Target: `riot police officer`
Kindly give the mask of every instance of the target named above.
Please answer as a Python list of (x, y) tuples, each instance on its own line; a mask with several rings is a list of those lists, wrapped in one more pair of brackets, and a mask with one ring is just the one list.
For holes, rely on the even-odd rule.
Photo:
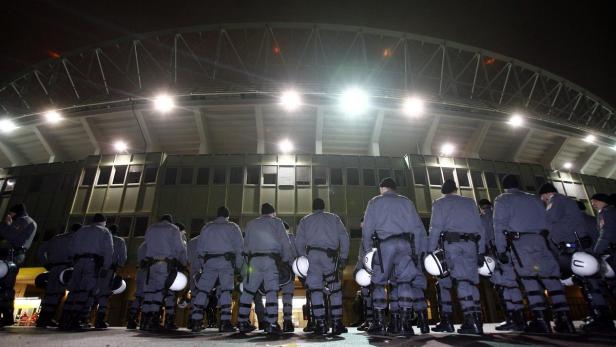
[(473, 200), (456, 194), (457, 186), (453, 180), (447, 179), (440, 189), (444, 196), (434, 201), (432, 208), (432, 214), (429, 232), (429, 251), (434, 251), (439, 247), (444, 250), (447, 262), (450, 266), (451, 280), (456, 284), (458, 299), (464, 314), (464, 322), (457, 333), (470, 334), (483, 334), (480, 297), (477, 286), (479, 282), (478, 268), (479, 260), (483, 263), (483, 253), (485, 249), (485, 240), (483, 226)]
[(65, 293), (66, 286), (60, 282), (60, 273), (72, 265), (73, 254), (68, 246), (71, 242), (71, 238), (74, 232), (81, 228), (81, 224), (77, 223), (72, 225), (65, 233), (55, 235), (49, 240), (40, 245), (38, 251), (39, 261), (49, 272), (48, 282), (45, 288), (45, 293), (41, 303), (41, 309), (37, 321), (36, 326), (40, 328), (51, 327), (57, 327), (57, 325), (53, 320), (60, 302)]
[(332, 335), (339, 335), (347, 330), (342, 323), (342, 298), (340, 274), (347, 263), (350, 243), (349, 236), (344, 225), (338, 216), (332, 213), (324, 212), (325, 204), (322, 199), (318, 198), (313, 201), (313, 212), (300, 220), (295, 241), (295, 245), (300, 256), (307, 256), (310, 265), (307, 272), (306, 284), (311, 293), (311, 302), (313, 310), (315, 323), (315, 335), (325, 335), (329, 330), (325, 322), (325, 308), (323, 291), (325, 282), (330, 291), (330, 310), (329, 314), (332, 325)]
[(201, 265), (201, 273), (196, 284), (196, 293), (192, 301), (193, 308), (191, 316), (191, 329), (194, 333), (202, 330), (203, 315), (208, 303), (208, 296), (218, 281), (219, 283), (219, 302), (221, 314), (220, 332), (232, 332), (236, 330), (231, 323), (231, 313), (232, 293), (234, 286), (234, 275), (243, 266), (243, 240), (240, 228), (237, 224), (229, 221), (229, 210), (223, 206), (217, 209), (217, 218), (212, 222), (206, 224), (202, 229), (197, 247)]
[(499, 254), (498, 258), (501, 263), (512, 261), (515, 270), (524, 287), (533, 317), (525, 329), (526, 332), (545, 333), (551, 332), (551, 327), (544, 313), (547, 304), (543, 288), (547, 290), (550, 297), (552, 310), (555, 314), (555, 331), (572, 333), (575, 331), (569, 315), (569, 307), (567, 303), (563, 287), (560, 281), (560, 273), (558, 264), (548, 247), (548, 241), (546, 233), (548, 227), (545, 209), (540, 199), (533, 195), (520, 191), (517, 177), (513, 175), (506, 175), (501, 182), (505, 192), (496, 198), (494, 209), (494, 227), (496, 248)]
[(105, 329), (109, 326), (105, 321), (106, 312), (108, 300), (112, 290), (112, 283), (113, 279), (116, 275), (117, 269), (125, 265), (127, 257), (126, 245), (124, 239), (118, 236), (118, 225), (112, 224), (107, 228), (111, 232), (113, 244), (113, 258), (110, 270), (107, 273), (105, 277), (99, 277), (97, 300), (98, 308), (95, 323), (95, 328), (100, 329)]
[(173, 222), (173, 216), (166, 214), (160, 217), (159, 222), (148, 227), (145, 234), (146, 252), (146, 257), (144, 261), (147, 271), (144, 292), (144, 298), (142, 308), (143, 329), (147, 331), (156, 331), (161, 329), (159, 312), (164, 299), (179, 270), (186, 266), (187, 262), (187, 254), (186, 247), (179, 229)]
[(72, 235), (69, 247), (74, 255), (73, 260), (73, 272), (68, 286), (69, 294), (64, 306), (59, 329), (81, 330), (87, 328), (87, 320), (92, 302), (97, 290), (97, 285), (99, 278), (108, 276), (113, 260), (113, 243), (111, 234), (106, 227), (106, 217), (101, 214), (95, 214), (90, 225), (86, 225), (78, 230)]
[(279, 289), (279, 272), (278, 267), (291, 261), (291, 245), (281, 219), (277, 218), (274, 207), (268, 203), (264, 203), (261, 207), (261, 216), (248, 222), (244, 242), (244, 251), (247, 257), (247, 261), (245, 265), (245, 274), (243, 284), (243, 290), (240, 300), (238, 319), (239, 332), (244, 333), (257, 329), (249, 323), (249, 315), (253, 299), (259, 288), (263, 285), (266, 298), (266, 319), (267, 323), (265, 331), (269, 335), (278, 335), (282, 332), (277, 322), (278, 318), (278, 308), (277, 293)]
[(365, 251), (371, 250), (374, 244), (377, 249), (374, 256), (372, 265), (373, 273), (371, 278), (374, 319), (368, 330), (368, 334), (381, 335), (386, 334), (384, 313), (387, 303), (385, 292), (385, 286), (391, 278), (395, 280), (398, 286), (399, 305), (402, 313), (402, 323), (400, 334), (404, 336), (409, 336), (414, 334), (411, 321), (412, 315), (412, 303), (416, 300), (424, 300), (423, 296), (417, 297), (420, 293), (412, 289), (415, 281), (421, 280), (421, 271), (418, 263), (420, 254), (426, 247), (426, 231), (413, 203), (407, 198), (396, 193), (396, 182), (389, 177), (382, 180), (379, 185), (380, 195), (373, 198), (369, 201), (364, 216), (364, 223), (362, 233), (362, 244)]
[[(292, 320), (292, 305), (293, 297), (295, 286), (295, 278), (294, 273), (290, 270), (290, 281), (281, 286), (283, 309), (283, 326), (282, 328), (283, 332), (294, 332), (294, 326)], [(292, 259), (297, 258), (297, 251), (295, 247), (295, 235), (291, 234), (290, 227), (285, 221), (283, 223), (291, 244)]]
[[(137, 318), (141, 309), (144, 297), (144, 290), (147, 273), (147, 267), (144, 262), (146, 257), (146, 243), (143, 241), (137, 250), (137, 259), (138, 267), (135, 278), (136, 288), (134, 295), (134, 300), (130, 303), (126, 328), (130, 330), (137, 328)], [(142, 318), (139, 323), (145, 323)]]

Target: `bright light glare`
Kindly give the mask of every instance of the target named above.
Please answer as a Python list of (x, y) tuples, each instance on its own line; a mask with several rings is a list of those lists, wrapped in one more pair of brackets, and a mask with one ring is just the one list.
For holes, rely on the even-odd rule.
[(114, 143), (114, 147), (117, 152), (126, 152), (128, 148), (128, 146), (126, 142), (119, 140)]
[(615, 151), (616, 151), (616, 145), (612, 145), (614, 146), (611, 146), (611, 149)]
[(574, 165), (570, 162), (566, 162), (563, 164), (563, 168), (567, 169), (568, 170), (572, 168), (573, 166)]
[(279, 149), (282, 153), (289, 153), (293, 151), (294, 150), (294, 146), (292, 142), (288, 139), (283, 139), (285, 140), (281, 140), (278, 145)]
[(359, 115), (367, 111), (369, 107), (369, 99), (368, 95), (364, 91), (357, 88), (352, 88), (343, 92), (343, 93), (340, 97), (340, 107), (341, 111), (346, 113), (350, 115)]
[(508, 124), (514, 127), (518, 127), (524, 124), (524, 119), (521, 115), (515, 114), (513, 115), (512, 115), (508, 122)]
[(417, 97), (410, 97), (406, 99), (405, 100), (403, 104), (403, 110), (406, 115), (413, 116), (418, 116), (424, 113), (424, 104), (423, 100)]
[(44, 113), (44, 116), (47, 122), (54, 124), (55, 124), (61, 121), (62, 119), (62, 117), (60, 113), (54, 110), (51, 110)]
[(12, 120), (8, 119), (3, 119), (1, 120), (0, 121), (0, 131), (2, 131), (4, 133), (9, 133), (13, 131), (18, 128), (17, 126)]
[(455, 151), (455, 147), (453, 144), (449, 143), (446, 143), (441, 146), (440, 154), (444, 156), (451, 156)]
[(591, 134), (587, 135), (584, 139), (584, 141), (588, 143), (592, 143), (595, 142), (596, 138), (594, 135)]
[(302, 102), (301, 97), (299, 93), (293, 90), (289, 90), (281, 94), (279, 102), (282, 107), (288, 112), (292, 112), (296, 110), (301, 106)]
[(170, 111), (175, 107), (175, 103), (173, 99), (168, 95), (164, 94), (162, 94), (155, 97), (153, 102), (154, 104), (154, 108), (158, 111), (162, 113), (166, 113)]

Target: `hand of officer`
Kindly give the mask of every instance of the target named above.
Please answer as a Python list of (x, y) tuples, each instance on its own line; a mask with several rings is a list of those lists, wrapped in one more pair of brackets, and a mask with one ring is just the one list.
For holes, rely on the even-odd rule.
[(508, 255), (504, 252), (498, 254), (498, 261), (503, 264), (507, 264), (509, 263), (509, 259)]
[(482, 267), (485, 261), (485, 259), (484, 254), (478, 254), (477, 257), (477, 265), (478, 267)]

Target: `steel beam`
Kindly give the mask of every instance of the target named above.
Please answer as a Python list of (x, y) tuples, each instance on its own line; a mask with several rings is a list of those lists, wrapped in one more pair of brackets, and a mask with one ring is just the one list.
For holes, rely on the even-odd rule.
[(598, 173), (598, 176), (607, 178), (611, 178), (616, 172), (616, 157), (614, 157), (602, 167)]
[(438, 128), (440, 120), (440, 116), (434, 116), (425, 137), (423, 143), (421, 147), (421, 154), (426, 155), (432, 155), (432, 144)]
[(261, 106), (256, 106), (255, 109), (256, 132), (257, 134), (257, 154), (265, 154), (265, 134), (264, 129), (263, 112)]
[(464, 153), (470, 157), (475, 158), (479, 158), (479, 152), (482, 147), (490, 128), (493, 123), (489, 121), (482, 121), (469, 140), (464, 149)]
[(544, 154), (541, 162), (543, 166), (547, 169), (555, 169), (554, 163), (557, 158), (567, 144), (571, 139), (568, 137), (558, 137), (554, 144), (548, 148)]
[(0, 149), (11, 163), (12, 166), (20, 166), (28, 164), (28, 161), (20, 151), (12, 146), (7, 145), (5, 142), (0, 140)]
[(590, 164), (594, 159), (599, 152), (601, 148), (600, 146), (590, 145), (587, 150), (579, 155), (574, 164), (574, 168), (579, 168), (579, 172), (586, 175), (586, 170)]
[(514, 162), (518, 162), (521, 155), (522, 155), (524, 148), (534, 133), (534, 129), (527, 129), (526, 133), (518, 139), (517, 143), (511, 147), (512, 151), (513, 149), (511, 157), (509, 159)]
[(101, 154), (101, 147), (100, 142), (99, 140), (100, 136), (96, 130), (92, 127), (90, 123), (86, 117), (80, 117), (79, 119), (82, 126), (87, 135), (90, 142), (94, 149), (94, 155), (98, 155)]
[(373, 156), (380, 156), (380, 140), (385, 113), (382, 109), (378, 113), (374, 123), (369, 151), (369, 154)]
[(324, 118), (324, 114), (323, 107), (317, 107), (317, 114), (315, 134), (315, 154), (323, 154), (323, 140)]
[(63, 152), (56, 143), (49, 139), (49, 137), (41, 131), (41, 126), (36, 126), (36, 125), (31, 128), (35, 134), (37, 138), (41, 143), (49, 155), (48, 163), (51, 163), (61, 161), (63, 161), (67, 159)]
[(210, 152), (209, 136), (207, 134), (207, 125), (206, 116), (204, 112), (200, 109), (193, 109), (194, 116), (199, 136), (200, 143), (199, 150), (198, 154), (209, 154)]
[(147, 123), (145, 119), (146, 118), (142, 110), (135, 110), (135, 117), (137, 121), (144, 138), (146, 148), (145, 151), (148, 152), (157, 152), (161, 150), (160, 145), (155, 137), (152, 136), (151, 132)]

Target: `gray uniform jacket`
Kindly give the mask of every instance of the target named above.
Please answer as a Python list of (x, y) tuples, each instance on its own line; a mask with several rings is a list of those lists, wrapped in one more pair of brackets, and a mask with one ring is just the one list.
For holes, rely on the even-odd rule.
[(506, 192), (500, 195), (495, 199), (494, 214), (494, 229), (496, 246), (499, 253), (505, 252), (507, 244), (504, 232), (508, 231), (524, 233), (535, 233), (539, 234), (543, 230), (547, 229), (546, 211), (542, 201), (537, 196), (523, 192), (518, 189), (508, 189)]
[(70, 248), (75, 256), (87, 254), (95, 254), (101, 256), (103, 260), (102, 268), (109, 269), (112, 264), (113, 258), (113, 243), (111, 234), (107, 228), (99, 224), (92, 224), (83, 227), (73, 233), (71, 239)]
[(429, 231), (429, 251), (434, 251), (438, 246), (440, 236), (442, 232), (451, 232), (471, 234), (476, 234), (480, 236), (478, 244), (478, 253), (485, 249), (485, 237), (484, 228), (482, 223), (475, 203), (472, 199), (453, 194), (449, 194), (435, 200), (432, 206), (432, 213)]
[[(235, 254), (235, 268), (240, 269), (243, 264), (243, 239), (240, 227), (236, 224), (223, 217), (218, 217), (213, 221), (206, 224), (202, 229), (199, 238), (197, 249), (198, 255), (211, 254), (218, 254), (231, 253)], [(199, 259), (199, 264), (202, 264), (203, 259)]]
[(299, 255), (306, 255), (308, 246), (334, 250), (339, 250), (339, 255), (340, 259), (348, 259), (350, 241), (349, 236), (344, 225), (341, 220), (337, 215), (319, 210), (317, 210), (301, 219), (299, 223), (297, 233), (295, 239), (295, 245)]
[(289, 232), (288, 231), (287, 235), (289, 239), (291, 246), (291, 259), (293, 260), (298, 257), (299, 253), (297, 250), (296, 243), (295, 241), (296, 237), (295, 235)]
[(427, 240), (425, 228), (411, 200), (392, 191), (388, 191), (381, 195), (372, 198), (368, 203), (364, 216), (364, 224), (362, 232), (362, 240), (364, 251), (367, 252), (372, 249), (372, 236), (375, 231), (380, 239), (384, 239), (391, 236), (409, 233), (414, 235), (416, 254), (425, 253), (427, 249)]
[(280, 255), (283, 261), (287, 262), (291, 261), (292, 256), (291, 245), (285, 229), (282, 220), (276, 217), (262, 216), (249, 221), (246, 227), (246, 235), (244, 239), (244, 249), (246, 253), (275, 253)]
[(583, 217), (575, 201), (563, 195), (556, 193), (549, 200), (546, 207), (546, 216), (548, 224), (549, 236), (552, 241), (556, 244), (563, 242), (569, 243), (577, 240), (575, 232), (580, 239), (589, 235)]
[(161, 221), (150, 226), (147, 230), (145, 236), (145, 241), (147, 245), (146, 257), (158, 260), (169, 259), (175, 259), (185, 266), (187, 263), (187, 253), (186, 246), (182, 239), (181, 232), (177, 226), (167, 221)]
[(67, 245), (70, 244), (73, 233), (63, 233), (54, 236), (49, 240), (41, 244), (37, 253), (38, 258), (41, 264), (46, 267), (63, 264), (70, 265), (72, 262), (73, 254)]
[(125, 242), (123, 238), (116, 236), (112, 235), (113, 247), (114, 248), (112, 265), (115, 267), (119, 267), (124, 266), (127, 260), (127, 251)]
[(616, 248), (616, 207), (612, 206), (607, 206), (600, 211), (599, 211), (597, 219), (598, 219), (599, 236), (595, 245), (594, 249), (594, 253), (598, 255), (609, 253), (610, 244), (611, 245)]
[(35, 236), (37, 228), (37, 223), (26, 214), (25, 214), (12, 220), (12, 224), (8, 225), (4, 223), (0, 223), (0, 237), (10, 242), (14, 249), (18, 249), (22, 248), (28, 250), (30, 247)]
[(137, 251), (137, 258), (138, 264), (146, 258), (147, 249), (147, 246), (145, 242), (142, 242)]
[(490, 253), (493, 251), (492, 247), (495, 247), (494, 233), (493, 218), (493, 212), (491, 208), (484, 214), (480, 215), (481, 221), (483, 226), (485, 238), (485, 244), (486, 246), (485, 253)]

